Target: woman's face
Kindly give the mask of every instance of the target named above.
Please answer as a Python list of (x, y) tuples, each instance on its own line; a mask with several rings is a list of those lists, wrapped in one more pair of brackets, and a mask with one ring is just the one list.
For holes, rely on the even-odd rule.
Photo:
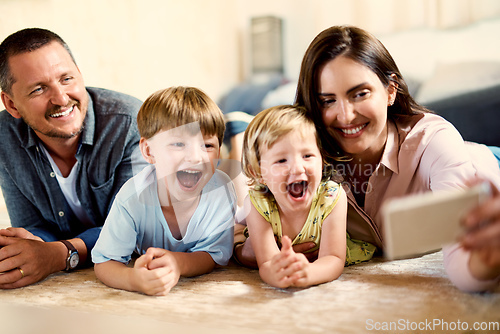
[(323, 121), (329, 133), (336, 141), (344, 152), (349, 154), (354, 158), (369, 158), (378, 156), (382, 153), (387, 137), (387, 106), (396, 98), (396, 90), (394, 86), (385, 87), (375, 73), (368, 67), (343, 56), (339, 56), (325, 64), (320, 70), (319, 83), (319, 98)]

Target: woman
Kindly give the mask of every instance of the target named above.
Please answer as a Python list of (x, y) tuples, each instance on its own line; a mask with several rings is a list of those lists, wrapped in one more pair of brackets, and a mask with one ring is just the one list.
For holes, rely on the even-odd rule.
[[(490, 180), (498, 187), (500, 183), (500, 174), (497, 161), (485, 145), (465, 144), (457, 130), (449, 123), (420, 105), (409, 95), (408, 88), (392, 57), (382, 44), (374, 36), (359, 28), (348, 26), (334, 26), (320, 33), (313, 41), (306, 52), (302, 63), (297, 90), (297, 104), (306, 107), (316, 124), (325, 149), (330, 155), (330, 161), (342, 175), (349, 201), (348, 230), (351, 237), (373, 243), (383, 250), (381, 206), (387, 199), (421, 192), (466, 188), (470, 179), (480, 178)], [(498, 244), (482, 251), (473, 248), (465, 249), (461, 243), (444, 249), (445, 266), (451, 280), (461, 289), (467, 291), (483, 291), (495, 287), (500, 279), (500, 265), (496, 263), (487, 263), (485, 253), (500, 252)], [(500, 231), (496, 231), (496, 240), (500, 240)]]

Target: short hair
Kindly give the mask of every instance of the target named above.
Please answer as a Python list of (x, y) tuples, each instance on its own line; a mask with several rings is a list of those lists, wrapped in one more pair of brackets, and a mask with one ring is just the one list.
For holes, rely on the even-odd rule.
[(11, 94), (12, 86), (15, 82), (15, 79), (12, 74), (9, 67), (8, 61), (10, 57), (20, 54), (34, 51), (52, 42), (56, 42), (62, 45), (66, 49), (76, 66), (76, 62), (68, 46), (60, 36), (53, 32), (46, 29), (38, 28), (27, 28), (16, 32), (7, 37), (0, 45), (0, 89), (6, 93)]
[(294, 130), (299, 130), (303, 136), (314, 136), (320, 152), (322, 152), (320, 140), (317, 134), (313, 120), (309, 118), (305, 108), (291, 105), (279, 105), (264, 110), (258, 113), (250, 123), (247, 128), (244, 134), (243, 144), (242, 167), (244, 174), (250, 179), (248, 183), (251, 187), (261, 185), (259, 181), (262, 177), (260, 166), (261, 156), (263, 149), (269, 149), (281, 138)]
[(418, 104), (410, 95), (408, 87), (391, 55), (381, 42), (373, 35), (363, 29), (352, 26), (333, 26), (323, 31), (316, 36), (307, 49), (303, 58), (299, 75), (296, 97), (296, 103), (304, 107), (311, 113), (311, 117), (315, 122), (325, 147), (329, 151), (336, 151), (340, 154), (340, 150), (330, 137), (323, 123), (321, 105), (319, 98), (319, 83), (321, 71), (325, 64), (339, 56), (343, 56), (365, 66), (375, 73), (386, 88), (393, 82), (397, 88), (397, 95), (393, 105), (388, 107), (388, 118), (395, 120), (413, 115), (429, 112), (426, 108)]
[(141, 136), (146, 139), (150, 139), (160, 131), (172, 129), (180, 126), (195, 122), (199, 122), (199, 127), (203, 135), (216, 135), (219, 141), (219, 147), (222, 143), (225, 129), (225, 124), (224, 117), (221, 110), (213, 100), (200, 89), (193, 87), (178, 86), (157, 91), (147, 98), (142, 105), (138, 113), (137, 119), (138, 129)]

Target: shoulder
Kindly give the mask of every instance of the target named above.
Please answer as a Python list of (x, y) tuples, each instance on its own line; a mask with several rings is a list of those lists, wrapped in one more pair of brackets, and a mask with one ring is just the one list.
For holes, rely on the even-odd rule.
[(464, 141), (457, 129), (450, 123), (439, 115), (427, 113), (416, 117), (408, 123), (396, 122), (396, 126), (398, 134), (395, 140), (400, 141), (395, 145), (399, 146), (399, 158), (417, 160), (424, 156), (431, 157), (431, 161), (437, 158), (441, 155), (452, 155), (464, 150)]
[[(12, 162), (19, 163), (19, 159), (23, 156), (20, 152), (24, 151), (28, 147), (35, 143), (34, 138), (34, 134), (30, 127), (21, 119), (13, 118), (6, 110), (0, 111), (0, 142), (2, 143), (0, 146), (0, 164), (8, 160)], [(16, 158), (13, 161), (12, 158)]]
[(92, 101), (93, 107), (96, 114), (124, 114), (136, 117), (142, 103), (142, 101), (130, 95), (106, 89), (93, 87), (86, 87)]
[(232, 181), (228, 175), (222, 171), (218, 169), (216, 169), (212, 177), (205, 187), (203, 191), (210, 191), (218, 189), (222, 187), (226, 187), (232, 192), (234, 192), (234, 186)]
[(123, 203), (132, 202), (135, 206), (138, 202), (136, 201), (149, 201), (151, 196), (149, 190), (153, 184), (154, 185), (153, 189), (156, 189), (156, 183), (155, 170), (154, 165), (149, 165), (142, 170), (131, 178), (125, 182), (119, 191), (116, 196), (117, 201)]
[(424, 146), (432, 142), (437, 134), (442, 133), (446, 133), (447, 136), (452, 136), (456, 140), (463, 142), (462, 138), (457, 129), (449, 122), (440, 116), (432, 113), (427, 113), (413, 117), (405, 122), (399, 121), (401, 122), (396, 121), (396, 125), (398, 132), (400, 141), (400, 145), (404, 148), (414, 149), (419, 146)]
[(19, 119), (15, 118), (8, 113), (7, 110), (3, 110), (1, 111), (0, 112), (0, 127), (3, 131), (1, 133), (0, 131), (0, 136), (5, 136), (5, 135), (4, 131), (17, 131), (15, 132), (25, 131), (28, 127), (26, 124), (23, 120), (19, 118)]

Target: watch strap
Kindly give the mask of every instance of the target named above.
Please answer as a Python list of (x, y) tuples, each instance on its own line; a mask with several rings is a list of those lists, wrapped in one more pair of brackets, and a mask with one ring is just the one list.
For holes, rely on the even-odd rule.
[(70, 259), (73, 253), (77, 253), (75, 254), (78, 255), (78, 251), (77, 250), (69, 241), (65, 240), (58, 240), (61, 242), (66, 246), (68, 250), (68, 254), (66, 260), (66, 266), (65, 271), (70, 271), (75, 268), (71, 268), (70, 266)]
[(69, 252), (77, 252), (76, 248), (68, 241), (66, 240), (60, 240), (60, 242), (62, 242), (67, 248)]

